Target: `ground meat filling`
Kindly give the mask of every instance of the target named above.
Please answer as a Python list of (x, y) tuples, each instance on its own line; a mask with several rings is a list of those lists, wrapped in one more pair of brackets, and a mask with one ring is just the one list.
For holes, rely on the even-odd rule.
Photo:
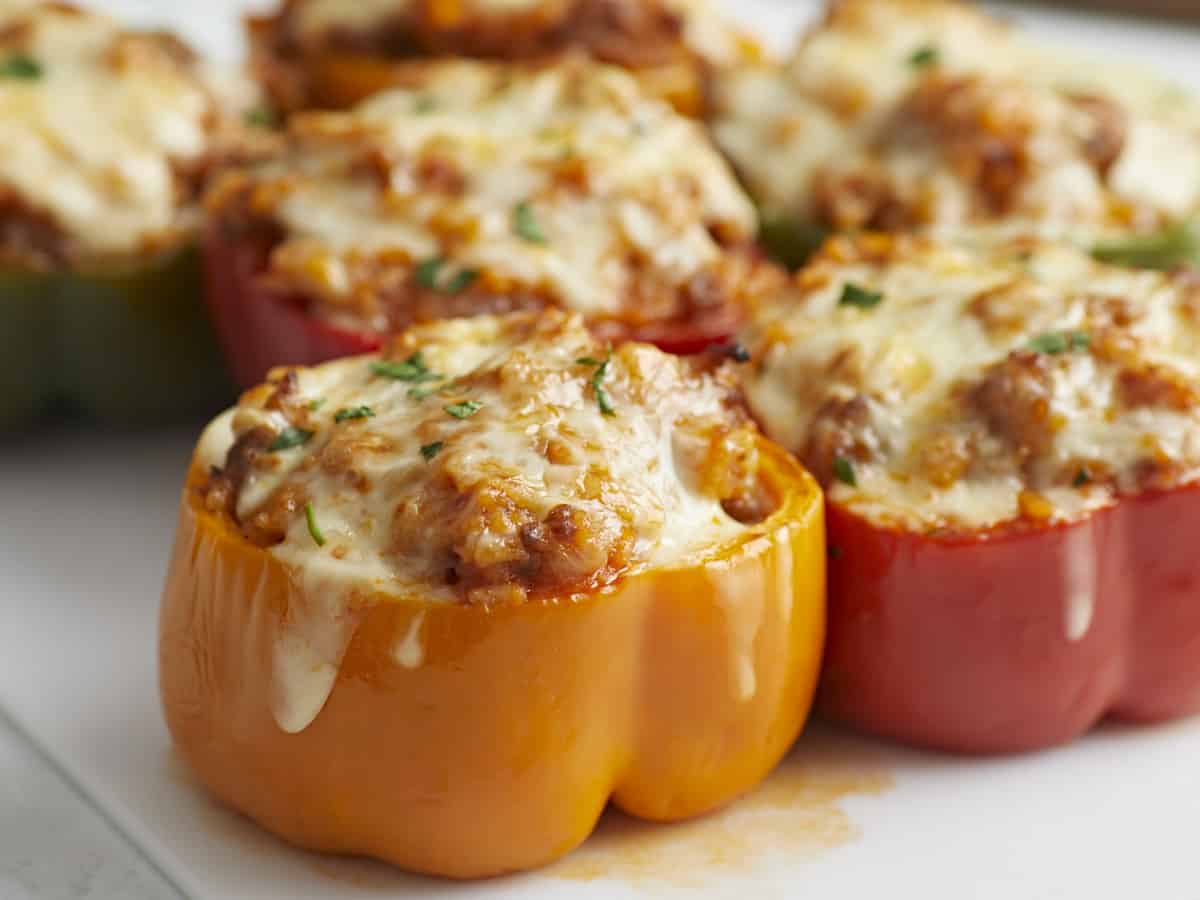
[[(421, 3), (399, 3), (395, 17), (378, 22), (369, 30), (335, 26), (320, 36), (322, 49), (370, 53), (398, 59), (425, 56), (457, 55), (512, 60), (540, 58), (577, 48), (602, 61), (630, 67), (642, 67), (666, 63), (681, 56), (684, 23), (678, 13), (650, 0), (576, 0), (566, 3), (547, 3), (530, 10), (500, 14), (483, 12), (470, 18), (462, 16), (441, 16)], [(300, 54), (314, 49), (312, 36), (300, 34), (285, 9), (279, 24), (280, 48), (285, 54)]]
[(346, 105), (326, 94), (322, 81), (331, 60), (387, 60), (394, 64), (457, 57), (513, 62), (547, 62), (575, 55), (647, 75), (647, 85), (692, 115), (700, 112), (711, 67), (730, 53), (757, 55), (752, 43), (723, 24), (708, 29), (695, 47), (688, 30), (692, 17), (716, 15), (693, 1), (671, 3), (663, 0), (552, 0), (513, 7), (483, 1), (449, 4), (427, 0), (400, 0), (366, 18), (348, 9), (341, 15), (330, 3), (289, 0), (276, 15), (250, 21), (255, 68), (282, 109)]
[(832, 240), (800, 276), (792, 293), (759, 312), (743, 340), (756, 360), (747, 366), (747, 397), (766, 433), (795, 451), (834, 498), (882, 519), (911, 527), (976, 529), (1006, 522), (1073, 518), (1122, 496), (1186, 485), (1200, 477), (1200, 343), (1187, 278), (1104, 266), (1072, 246), (1029, 242), (972, 250), (914, 237), (869, 235)]
[(402, 586), (428, 586), (469, 603), (492, 604), (592, 590), (651, 563), (668, 564), (730, 543), (747, 527), (770, 515), (780, 502), (762, 473), (761, 438), (745, 413), (729, 362), (712, 356), (686, 360), (634, 343), (609, 348), (589, 336), (577, 321), (552, 313), (444, 322), (412, 330), (396, 340), (384, 358), (341, 361), (315, 369), (279, 369), (267, 384), (247, 393), (228, 421), (233, 433), (223, 459), (201, 486), (207, 509), (228, 516), (248, 539), (295, 563), (321, 556)]

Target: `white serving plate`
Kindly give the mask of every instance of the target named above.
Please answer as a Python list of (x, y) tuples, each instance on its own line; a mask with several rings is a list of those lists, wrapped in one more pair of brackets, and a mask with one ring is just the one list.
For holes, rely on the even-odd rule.
[[(1007, 759), (965, 760), (912, 751), (815, 726), (761, 791), (726, 813), (681, 827), (643, 826), (610, 814), (594, 838), (564, 862), (541, 873), (466, 885), (410, 877), (383, 866), (297, 852), (206, 799), (174, 758), (158, 707), (155, 661), (156, 612), (181, 482), (195, 429), (120, 437), (68, 432), (6, 442), (0, 449), (0, 710), (12, 717), (183, 893), (197, 900), (442, 896), (458, 898), (561, 898), (661, 896), (862, 898), (880, 896), (1014, 900), (1021, 898), (1200, 898), (1196, 861), (1200, 834), (1200, 719), (1152, 729), (1106, 728), (1066, 749)], [(1050, 38), (1143, 61), (1200, 90), (1200, 31), (1076, 15), (1023, 12), (1019, 16)], [(234, 2), (114, 0), (108, 4), (126, 15), (183, 29), (214, 53), (235, 57)], [(735, 10), (783, 43), (813, 9), (809, 4), (742, 0)]]

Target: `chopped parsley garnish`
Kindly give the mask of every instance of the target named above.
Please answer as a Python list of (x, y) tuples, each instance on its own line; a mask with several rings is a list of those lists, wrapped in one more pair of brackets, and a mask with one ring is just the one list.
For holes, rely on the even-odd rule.
[(466, 419), (478, 412), (482, 407), (482, 403), (472, 400), (466, 400), (456, 403), (447, 405), (443, 407), (444, 411), (455, 418), (460, 419)]
[(323, 397), (313, 399), (308, 406), (309, 411), (316, 412), (327, 402), (327, 398)]
[(791, 270), (799, 269), (825, 241), (830, 232), (823, 226), (794, 217), (768, 213), (759, 209), (760, 240), (771, 256)]
[(444, 446), (444, 441), (438, 441), (420, 446), (420, 453), (426, 462), (431, 460), (441, 451)]
[(417, 282), (421, 287), (432, 290), (437, 290), (437, 278), (446, 261), (440, 257), (433, 257), (419, 263), (415, 269), (415, 277)]
[(312, 502), (305, 503), (304, 512), (308, 530), (314, 542), (320, 547), (325, 545), (326, 539), (316, 520), (315, 513)]
[(421, 352), (417, 351), (403, 361), (381, 360), (370, 363), (370, 370), (373, 374), (401, 381), (421, 383), (426, 382), (440, 380), (442, 376), (429, 370), (423, 359)]
[(1089, 484), (1091, 480), (1091, 476), (1087, 468), (1080, 468), (1076, 474), (1072, 482), (1073, 487), (1078, 488)]
[(1065, 331), (1061, 332), (1048, 332), (1037, 336), (1030, 340), (1028, 347), (1032, 351), (1049, 354), (1058, 354), (1069, 351), (1080, 351), (1087, 350), (1090, 345), (1090, 335), (1083, 331)]
[(611, 355), (603, 360), (598, 360), (589, 356), (581, 357), (576, 359), (577, 364), (591, 367), (595, 369), (589, 382), (601, 413), (606, 416), (614, 416), (616, 412), (615, 408), (607, 391), (603, 386), (603, 381), (606, 375), (611, 358)]
[(833, 461), (833, 473), (838, 480), (847, 485), (853, 487), (857, 487), (857, 478), (851, 461), (845, 457), (841, 456), (836, 456)]
[(428, 94), (423, 94), (417, 97), (413, 105), (413, 111), (418, 114), (425, 114), (433, 111), (438, 105), (436, 98)]
[(741, 363), (749, 362), (752, 358), (749, 352), (741, 343), (735, 342), (726, 346), (725, 351), (727, 356), (736, 362)]
[(844, 306), (852, 306), (862, 309), (871, 309), (878, 305), (883, 299), (883, 293), (868, 290), (848, 281), (843, 288), (838, 304)]
[(27, 54), (21, 53), (15, 53), (0, 61), (0, 78), (6, 78), (24, 80), (34, 80), (40, 78), (44, 73), (43, 66), (35, 59)]
[(919, 69), (940, 63), (940, 50), (936, 45), (926, 44), (915, 50), (908, 58), (908, 63), (911, 67)]
[(334, 416), (335, 422), (340, 423), (345, 421), (361, 419), (373, 417), (375, 414), (372, 408), (366, 405), (362, 405), (357, 407), (344, 408), (337, 411)]
[(260, 106), (247, 110), (244, 114), (244, 121), (249, 125), (262, 128), (272, 128), (278, 124), (278, 117), (274, 111), (267, 107)]
[(304, 444), (313, 437), (313, 432), (305, 429), (289, 426), (281, 431), (267, 447), (269, 452), (276, 452), (295, 448)]
[(469, 287), (475, 281), (478, 276), (478, 271), (474, 269), (464, 268), (455, 273), (442, 289), (442, 292), (448, 294), (457, 294)]
[(442, 257), (433, 257), (418, 264), (415, 269), (415, 277), (418, 285), (426, 289), (445, 294), (457, 294), (469, 287), (478, 277), (478, 271), (470, 268), (459, 269), (448, 278), (443, 278), (442, 273), (447, 265), (447, 260)]
[(1200, 267), (1200, 220), (1183, 222), (1168, 227), (1158, 232), (1099, 245), (1093, 248), (1092, 256), (1099, 261), (1127, 267), (1166, 270), (1187, 266)]
[(512, 222), (512, 227), (515, 234), (527, 242), (537, 244), (547, 244), (547, 239), (538, 222), (531, 206), (528, 202), (521, 202), (514, 207)]

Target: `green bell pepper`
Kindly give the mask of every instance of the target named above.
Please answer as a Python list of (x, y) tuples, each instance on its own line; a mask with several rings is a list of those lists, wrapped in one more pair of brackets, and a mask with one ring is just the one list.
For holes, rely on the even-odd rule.
[(233, 398), (233, 388), (224, 370), (204, 308), (198, 252), (191, 248), (160, 257), (144, 267), (74, 272), (0, 271), (0, 309), (7, 309), (0, 337), (0, 379), (5, 389), (0, 399), (0, 429), (13, 428), (53, 410), (67, 410), (103, 423), (127, 425), (154, 424), (214, 412)]

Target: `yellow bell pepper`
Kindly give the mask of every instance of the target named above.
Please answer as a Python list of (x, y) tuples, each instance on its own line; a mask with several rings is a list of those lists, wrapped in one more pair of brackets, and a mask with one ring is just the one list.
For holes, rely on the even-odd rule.
[[(763, 439), (763, 480), (779, 508), (732, 546), (716, 547), (699, 563), (639, 572), (597, 592), (488, 608), (447, 602), (415, 602), (380, 593), (364, 602), (330, 695), (311, 725), (295, 734), (281, 730), (272, 713), (274, 645), (285, 623), (319, 608), (320, 598), (298, 581), (272, 553), (249, 542), (226, 514), (207, 511), (201, 491), (206, 472), (194, 463), (184, 494), (160, 620), (160, 680), (167, 725), (183, 757), (214, 795), (294, 844), (315, 850), (377, 857), (409, 870), (458, 878), (482, 877), (543, 865), (568, 852), (589, 836), (609, 799), (631, 815), (664, 822), (696, 816), (728, 803), (763, 779), (792, 745), (808, 714), (820, 663), (825, 624), (825, 557), (822, 497), (813, 479), (779, 448)], [(416, 632), (420, 635), (419, 661), (395, 652)]]

